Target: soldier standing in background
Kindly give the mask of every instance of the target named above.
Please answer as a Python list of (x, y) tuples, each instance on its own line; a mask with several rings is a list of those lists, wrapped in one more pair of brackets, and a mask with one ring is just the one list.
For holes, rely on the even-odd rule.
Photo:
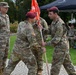
[[(41, 47), (42, 48), (38, 50), (34, 49), (36, 50), (32, 49), (32, 50), (35, 56), (37, 63), (37, 75), (42, 75), (43, 67), (43, 58), (44, 50), (44, 46), (43, 48), (41, 43), (42, 39), (40, 31), (40, 28), (38, 24), (37, 26), (37, 23), (33, 25), (34, 31), (36, 35), (36, 39), (38, 43)], [(48, 26), (46, 21), (42, 18), (40, 16), (40, 23), (42, 27), (41, 28), (43, 31), (48, 30)], [(45, 37), (45, 34), (44, 35)]]
[(8, 65), (5, 70), (5, 75), (10, 75), (12, 71), (13, 71), (15, 67), (19, 62), (21, 60), (24, 62), (28, 69), (28, 75), (36, 75), (37, 73), (37, 65), (35, 57), (32, 52), (32, 49), (37, 50), (38, 49), (39, 51), (40, 47), (39, 45), (36, 41), (35, 36), (36, 36), (34, 32), (34, 30), (32, 26), (33, 22), (34, 23), (36, 19), (35, 16), (36, 18), (36, 14), (32, 12), (28, 12), (26, 15), (26, 18), (28, 18), (24, 21), (19, 23), (17, 33), (17, 38), (13, 48), (13, 51), (9, 60)]
[(9, 42), (10, 30), (9, 21), (9, 17), (6, 13), (8, 12), (8, 9), (9, 7), (7, 2), (0, 2), (0, 75), (3, 75), (4, 67), (5, 69), (5, 64), (8, 54), (9, 46)]
[(51, 41), (50, 41), (46, 43), (43, 42), (42, 44), (43, 46), (48, 45), (52, 45), (54, 48), (53, 58), (52, 63), (50, 75), (59, 75), (60, 70), (62, 65), (63, 65), (66, 70), (68, 74), (69, 75), (76, 75), (76, 73), (73, 65), (70, 58), (69, 51), (69, 44), (67, 34), (67, 30), (66, 26), (65, 26), (63, 21), (58, 15), (59, 10), (58, 9), (57, 7), (53, 7), (49, 9), (48, 10), (48, 14), (49, 18), (53, 20), (51, 26), (50, 24), (49, 30), (51, 33), (52, 38)]
[(74, 40), (75, 33), (75, 29), (73, 23), (72, 25), (71, 23), (70, 28), (68, 32), (69, 43), (71, 48), (74, 48), (75, 44), (75, 40), (74, 42), (75, 38)]

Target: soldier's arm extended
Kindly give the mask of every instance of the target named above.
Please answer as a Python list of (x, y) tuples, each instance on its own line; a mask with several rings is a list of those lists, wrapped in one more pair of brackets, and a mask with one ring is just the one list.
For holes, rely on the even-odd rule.
[(37, 42), (35, 36), (34, 30), (32, 29), (30, 29), (26, 31), (27, 38), (30, 44), (31, 49), (32, 48), (36, 48), (36, 49), (40, 47), (40, 46)]
[(62, 37), (63, 33), (63, 27), (61, 23), (58, 23), (56, 28), (56, 32), (54, 36), (51, 41), (47, 42), (46, 46), (47, 45), (55, 45), (59, 43)]

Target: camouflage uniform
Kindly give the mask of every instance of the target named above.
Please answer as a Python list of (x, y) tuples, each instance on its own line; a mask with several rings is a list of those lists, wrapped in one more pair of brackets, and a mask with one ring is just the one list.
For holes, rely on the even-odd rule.
[[(42, 48), (38, 50), (35, 49), (34, 51), (34, 49), (32, 50), (35, 56), (37, 63), (37, 71), (42, 70), (43, 70), (43, 62), (42, 55), (43, 57), (43, 52)], [(37, 26), (34, 26), (34, 31), (36, 35), (36, 39), (39, 44), (40, 45), (41, 45), (41, 41), (42, 39), (41, 38), (40, 31)]]
[(74, 29), (74, 47), (76, 50), (76, 29)]
[(48, 25), (46, 21), (45, 22), (45, 18), (44, 20), (41, 16), (40, 18), (40, 22), (43, 27), (42, 31), (44, 40), (46, 41), (47, 35)]
[(7, 58), (9, 47), (9, 39), (10, 31), (9, 22), (9, 18), (7, 14), (5, 16), (0, 13), (0, 72), (4, 70), (5, 67), (5, 63)]
[(37, 71), (37, 65), (36, 60), (31, 50), (35, 48), (37, 49), (38, 48), (39, 49), (40, 48), (37, 42), (36, 43), (35, 35), (32, 25), (27, 21), (23, 21), (25, 22), (20, 22), (19, 27), (18, 25), (17, 37), (13, 50), (12, 55), (11, 53), (11, 57), (8, 63), (8, 67), (7, 65), (5, 72), (5, 75), (10, 75), (11, 73), (14, 69), (18, 62), (21, 60), (26, 64), (29, 70), (28, 73), (28, 75), (36, 75)]
[[(41, 43), (42, 40), (40, 30), (38, 27), (38, 25), (34, 25), (34, 27), (33, 25), (34, 31), (36, 35), (36, 39), (37, 41), (41, 47), (42, 48), (38, 50), (34, 50), (33, 48), (33, 52), (36, 58), (37, 62), (37, 67), (38, 65), (37, 71), (42, 71), (43, 69), (43, 52), (44, 54)], [(44, 30), (48, 30), (48, 27), (46, 21), (42, 18), (40, 18), (40, 22), (44, 29)]]
[(46, 21), (44, 21), (46, 20), (40, 17), (40, 22), (43, 27), (44, 30), (48, 30), (48, 25)]
[(64, 23), (60, 18), (59, 16), (57, 19), (57, 21), (53, 21), (49, 28), (50, 33), (51, 31), (52, 40), (48, 42), (47, 41), (47, 45), (52, 45), (55, 49), (54, 50), (52, 63), (51, 70), (50, 74), (51, 73), (50, 75), (59, 75), (59, 70), (60, 72), (61, 65), (63, 65), (69, 75), (76, 75), (76, 73), (73, 65), (70, 58), (69, 51), (69, 43), (66, 35), (67, 33), (65, 25), (63, 25)]
[(68, 30), (68, 35), (70, 46), (70, 47), (74, 48), (75, 42), (74, 42), (75, 30), (74, 28), (70, 28), (69, 32)]

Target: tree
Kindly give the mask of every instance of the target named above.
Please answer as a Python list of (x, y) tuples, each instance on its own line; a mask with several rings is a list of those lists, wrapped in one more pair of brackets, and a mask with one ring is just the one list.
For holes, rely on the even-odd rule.
[(31, 6), (30, 7), (31, 3), (31, 0), (16, 0), (16, 5), (18, 8), (18, 20), (19, 22), (25, 19), (25, 14), (29, 11)]
[(8, 3), (10, 7), (9, 6), (8, 14), (10, 19), (10, 23), (11, 21), (13, 23), (16, 19), (17, 21), (16, 11), (17, 13), (15, 3), (11, 0), (3, 0)]

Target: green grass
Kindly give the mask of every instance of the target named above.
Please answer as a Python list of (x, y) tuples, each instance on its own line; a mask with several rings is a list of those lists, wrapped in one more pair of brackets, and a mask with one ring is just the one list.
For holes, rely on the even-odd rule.
[[(55, 50), (51, 47), (47, 46), (46, 48), (47, 50), (46, 54), (47, 54), (48, 61), (50, 64), (52, 60), (53, 50)], [(71, 59), (74, 65), (76, 65), (76, 49), (70, 49), (70, 53)]]
[(13, 48), (14, 43), (16, 39), (16, 36), (11, 36), (10, 39), (10, 48), (8, 58), (10, 57), (11, 52)]
[(76, 65), (76, 49), (70, 49), (70, 55), (74, 65)]
[[(47, 46), (46, 48), (47, 50), (46, 55), (47, 53), (47, 58), (49, 63), (51, 63), (52, 59), (53, 50), (55, 50), (51, 47)], [(73, 64), (76, 65), (76, 49), (70, 49), (70, 53)], [(16, 36), (11, 36), (10, 39), (10, 48), (8, 57), (10, 57), (11, 52), (16, 38)]]

